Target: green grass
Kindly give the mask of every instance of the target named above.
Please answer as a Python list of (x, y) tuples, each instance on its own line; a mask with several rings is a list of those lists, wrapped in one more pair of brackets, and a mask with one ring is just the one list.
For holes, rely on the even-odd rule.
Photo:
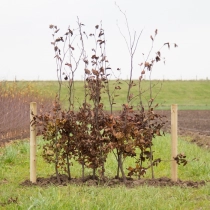
[[(154, 102), (159, 104), (159, 109), (170, 109), (171, 104), (179, 104), (179, 110), (210, 110), (210, 81), (206, 80), (190, 81), (170, 81), (152, 81), (152, 84), (156, 84), (153, 90), (153, 97), (157, 96)], [(22, 81), (17, 82), (18, 87), (22, 88), (26, 86), (26, 84), (31, 86), (38, 90), (42, 95), (54, 97), (58, 90), (58, 83), (55, 81), (34, 81), (32, 82)], [(114, 107), (115, 110), (119, 110), (122, 104), (126, 103), (127, 85), (124, 81), (121, 86), (122, 89), (117, 92), (118, 96), (116, 99), (116, 104)], [(75, 81), (75, 94), (76, 98), (75, 105), (77, 108), (79, 104), (78, 105), (77, 101), (82, 104), (84, 95), (83, 85), (83, 81)], [(68, 106), (68, 93), (67, 82), (63, 82), (61, 97), (62, 104), (66, 109)], [(142, 81), (142, 91), (147, 90), (143, 95), (143, 100), (145, 101), (149, 99), (149, 90), (148, 92), (149, 85), (149, 81)], [(107, 96), (102, 97), (105, 108), (108, 109), (109, 105)], [(132, 88), (132, 92), (135, 96), (138, 91), (138, 85)], [(114, 89), (114, 81), (110, 81), (110, 89)], [(138, 101), (133, 101), (133, 105), (136, 105)], [(11, 81), (6, 83), (12, 83)]]
[[(26, 187), (19, 184), (29, 178), (29, 143), (27, 139), (24, 141), (18, 141), (4, 148), (0, 148), (0, 203), (6, 205), (0, 205), (0, 209), (77, 209), (81, 210), (104, 209), (164, 209), (209, 209), (210, 191), (210, 183), (208, 182), (206, 186), (201, 187), (197, 189), (191, 188), (169, 187), (154, 187), (144, 186), (131, 188), (127, 188), (123, 186), (114, 187), (98, 186), (94, 187), (70, 185), (57, 187), (53, 185), (46, 187), (37, 187), (39, 186)], [(178, 148), (179, 152), (183, 152), (187, 155), (187, 159), (191, 160), (196, 157), (198, 160), (189, 162), (185, 167), (179, 166), (178, 176), (182, 180), (210, 180), (210, 155), (209, 151), (203, 149), (180, 138)], [(154, 140), (154, 146), (155, 156), (164, 159), (155, 170), (155, 174), (156, 178), (165, 176), (170, 177), (170, 162), (166, 161), (170, 159), (170, 135), (165, 136)], [(41, 150), (39, 147), (37, 155), (37, 177), (48, 177), (54, 173), (53, 166), (44, 162), (41, 156)], [(110, 155), (107, 162), (107, 166), (106, 175), (112, 177), (115, 175), (116, 165), (113, 155)], [(72, 177), (80, 177), (80, 167), (75, 163), (72, 172)], [(131, 159), (127, 159), (125, 163), (125, 167), (131, 164)], [(43, 140), (38, 137), (38, 145), (43, 145)], [(149, 171), (145, 178), (152, 176)], [(11, 201), (17, 198), (17, 203)], [(89, 174), (88, 169), (85, 174)]]

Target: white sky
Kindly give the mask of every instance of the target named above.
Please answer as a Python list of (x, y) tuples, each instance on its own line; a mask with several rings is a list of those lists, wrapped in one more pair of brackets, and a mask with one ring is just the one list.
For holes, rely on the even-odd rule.
[[(128, 78), (129, 59), (128, 52), (124, 40), (117, 27), (117, 20), (122, 31), (126, 36), (125, 20), (115, 5), (115, 1), (111, 0), (0, 0), (0, 80), (14, 80), (15, 78), (19, 80), (56, 80), (56, 67), (54, 58), (54, 52), (51, 44), (52, 38), (52, 32), (49, 28), (50, 23), (56, 25), (61, 29), (61, 33), (65, 33), (69, 25), (76, 26), (77, 15), (81, 22), (85, 24), (86, 33), (94, 32), (94, 26), (102, 20), (106, 35), (107, 43), (107, 53), (111, 66), (114, 68), (120, 67), (122, 70), (122, 78)], [(154, 68), (152, 78), (157, 79), (203, 79), (210, 78), (210, 7), (210, 0), (204, 0), (120, 0), (116, 0), (122, 11), (126, 11), (131, 31), (135, 31), (139, 32), (144, 28), (143, 34), (140, 40), (134, 63), (134, 78), (138, 78), (140, 73), (138, 64), (142, 62), (142, 53), (147, 53), (150, 48), (151, 41), (149, 37), (153, 34), (156, 28), (158, 29), (158, 35), (155, 44), (155, 51), (165, 42), (177, 43), (179, 47), (175, 49), (168, 50), (164, 49), (164, 54), (166, 58), (166, 65), (159, 64)], [(77, 75), (77, 79), (81, 79), (83, 70), (80, 70)]]

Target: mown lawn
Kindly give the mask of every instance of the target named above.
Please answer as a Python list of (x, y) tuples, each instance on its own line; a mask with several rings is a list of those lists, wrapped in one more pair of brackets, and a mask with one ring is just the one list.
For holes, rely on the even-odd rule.
[[(165, 209), (209, 209), (210, 203), (210, 182), (206, 182), (205, 186), (197, 188), (163, 187), (156, 187), (146, 186), (130, 188), (123, 186), (114, 187), (100, 186), (78, 186), (74, 185), (60, 186), (50, 185), (46, 187), (40, 187), (36, 186), (28, 187), (22, 186), (19, 184), (29, 178), (29, 143), (27, 139), (23, 141), (17, 141), (0, 149), (0, 209), (80, 209), (88, 210), (97, 209)], [(184, 152), (187, 156), (189, 163), (184, 167), (180, 165), (178, 175), (181, 180), (190, 180), (197, 181), (201, 180), (210, 181), (210, 155), (209, 151), (203, 149), (182, 139), (179, 139), (179, 152)], [(153, 147), (155, 157), (159, 157), (163, 160), (155, 170), (155, 174), (156, 178), (165, 176), (170, 177), (170, 146), (170, 135), (155, 138)], [(54, 173), (53, 166), (44, 162), (41, 156), (41, 146), (44, 143), (41, 137), (38, 138), (37, 169), (37, 177), (48, 177)], [(106, 176), (113, 177), (116, 171), (116, 162), (113, 155), (110, 155), (106, 164)], [(72, 169), (72, 177), (81, 177), (81, 167), (75, 163)], [(131, 164), (131, 159), (127, 159), (125, 163), (125, 168)], [(151, 175), (149, 171), (145, 178), (149, 178)], [(86, 176), (91, 172), (86, 169)], [(195, 158), (197, 160), (190, 161)]]

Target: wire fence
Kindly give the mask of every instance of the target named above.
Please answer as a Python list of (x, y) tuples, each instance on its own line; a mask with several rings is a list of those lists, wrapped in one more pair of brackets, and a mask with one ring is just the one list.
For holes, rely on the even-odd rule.
[(47, 110), (51, 107), (51, 100), (46, 98), (44, 99), (37, 94), (37, 93), (26, 88), (22, 89), (21, 91), (16, 89), (15, 84), (10, 87), (3, 87), (1, 83), (0, 86), (0, 114), (1, 118), (0, 123), (0, 144), (1, 144), (6, 141), (16, 139), (22, 139), (28, 137), (30, 132), (29, 130), (30, 124), (30, 120), (29, 116), (30, 112), (30, 102), (35, 100), (38, 104), (38, 110), (43, 106), (44, 108), (42, 109)]

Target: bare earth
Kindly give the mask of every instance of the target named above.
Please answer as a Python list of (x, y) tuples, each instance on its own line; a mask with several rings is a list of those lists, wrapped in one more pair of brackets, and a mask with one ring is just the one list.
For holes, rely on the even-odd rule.
[(121, 179), (109, 178), (105, 178), (102, 180), (96, 179), (92, 179), (92, 177), (90, 176), (86, 176), (84, 180), (77, 178), (73, 178), (70, 180), (67, 179), (69, 178), (65, 175), (60, 175), (60, 179), (61, 181), (59, 184), (56, 177), (52, 176), (48, 178), (39, 177), (36, 184), (31, 183), (29, 180), (26, 180), (20, 185), (25, 186), (35, 186), (33, 185), (44, 187), (51, 185), (61, 186), (65, 186), (69, 184), (79, 185), (92, 186), (104, 186), (113, 187), (117, 186), (124, 185), (129, 188), (146, 185), (149, 186), (153, 186), (157, 187), (158, 186), (162, 187), (167, 186), (178, 186), (184, 188), (188, 187), (193, 188), (197, 188), (201, 186), (203, 186), (209, 181), (183, 181), (179, 180), (176, 182), (172, 181), (170, 178), (164, 177), (159, 178), (155, 179), (144, 179), (136, 180), (138, 179), (127, 178), (127, 180), (124, 184)]

